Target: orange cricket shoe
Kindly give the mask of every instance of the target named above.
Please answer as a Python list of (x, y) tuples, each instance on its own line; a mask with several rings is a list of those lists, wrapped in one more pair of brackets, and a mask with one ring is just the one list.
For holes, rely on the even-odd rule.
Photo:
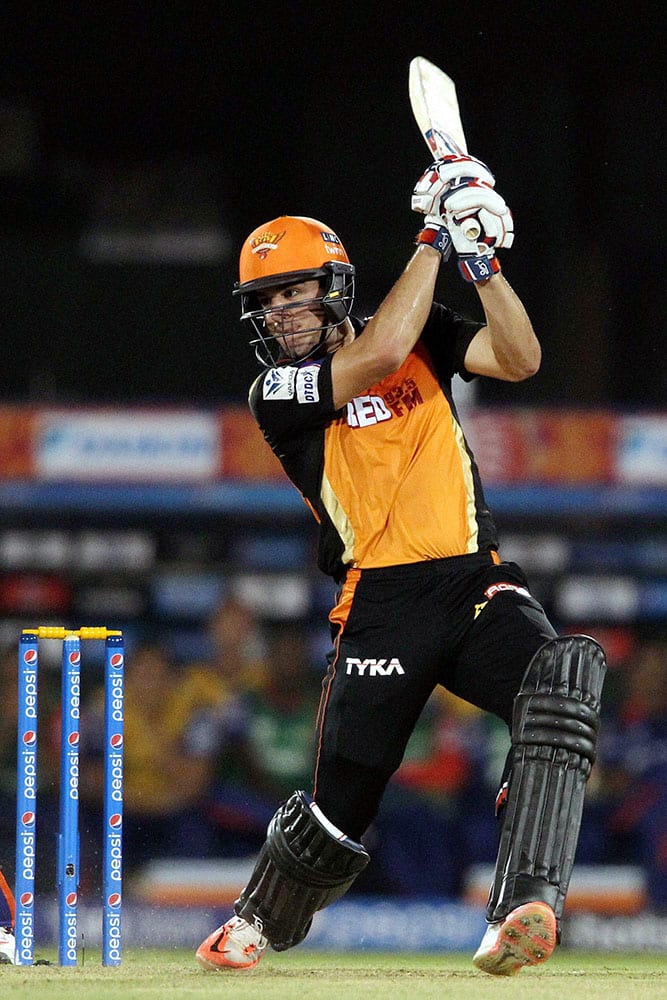
[(525, 966), (535, 965), (546, 961), (552, 954), (557, 942), (557, 924), (554, 912), (548, 904), (541, 902), (530, 902), (517, 907), (502, 920), (489, 925), (478, 949), (473, 958), (473, 965), (490, 975), (509, 976), (516, 974)]
[(249, 971), (256, 967), (269, 944), (268, 940), (249, 923), (239, 916), (234, 916), (209, 935), (196, 951), (196, 958), (199, 964), (207, 970), (222, 971), (228, 970)]

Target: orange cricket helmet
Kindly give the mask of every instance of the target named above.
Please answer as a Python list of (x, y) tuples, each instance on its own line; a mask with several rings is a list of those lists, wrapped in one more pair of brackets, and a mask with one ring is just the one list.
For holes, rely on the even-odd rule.
[[(309, 357), (321, 350), (331, 330), (341, 325), (350, 314), (354, 297), (354, 269), (340, 239), (330, 227), (315, 219), (295, 216), (281, 216), (255, 229), (244, 242), (239, 260), (239, 280), (232, 294), (241, 296), (242, 311), (241, 320), (250, 320), (258, 336), (250, 341), (260, 362), (269, 367)], [(322, 331), (319, 343), (307, 355), (291, 356), (268, 330), (267, 315), (302, 306), (321, 306), (324, 322), (313, 329)], [(320, 280), (320, 295), (308, 302), (269, 308), (261, 308), (256, 294), (264, 288), (293, 284), (313, 279)]]

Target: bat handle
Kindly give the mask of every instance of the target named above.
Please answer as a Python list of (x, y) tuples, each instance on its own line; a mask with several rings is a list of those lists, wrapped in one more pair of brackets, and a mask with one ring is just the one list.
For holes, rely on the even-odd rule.
[(471, 218), (462, 221), (460, 225), (466, 238), (473, 241), (477, 239), (481, 232), (481, 227), (477, 219)]

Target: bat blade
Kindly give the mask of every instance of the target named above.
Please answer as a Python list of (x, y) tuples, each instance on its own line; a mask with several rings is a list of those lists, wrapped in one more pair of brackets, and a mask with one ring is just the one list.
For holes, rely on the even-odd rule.
[(467, 154), (467, 145), (461, 121), (455, 84), (449, 76), (424, 57), (419, 56), (412, 59), (409, 69), (409, 95), (414, 116), (422, 135), (430, 149), (439, 156), (455, 153)]
[[(423, 138), (435, 159), (450, 155), (467, 155), (467, 145), (461, 121), (455, 84), (447, 74), (424, 57), (418, 56), (411, 60), (409, 68), (409, 95), (413, 114)], [(477, 220), (470, 219), (463, 223), (467, 239), (475, 240), (481, 234)]]

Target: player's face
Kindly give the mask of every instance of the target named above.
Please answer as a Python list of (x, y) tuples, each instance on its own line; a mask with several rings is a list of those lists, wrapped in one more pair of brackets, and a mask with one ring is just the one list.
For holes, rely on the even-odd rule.
[(316, 278), (284, 286), (277, 286), (264, 289), (257, 294), (261, 309), (268, 310), (265, 316), (265, 321), (268, 332), (277, 339), (289, 357), (298, 358), (308, 354), (320, 341), (324, 319), (324, 310), (319, 302), (321, 291), (320, 283)]

